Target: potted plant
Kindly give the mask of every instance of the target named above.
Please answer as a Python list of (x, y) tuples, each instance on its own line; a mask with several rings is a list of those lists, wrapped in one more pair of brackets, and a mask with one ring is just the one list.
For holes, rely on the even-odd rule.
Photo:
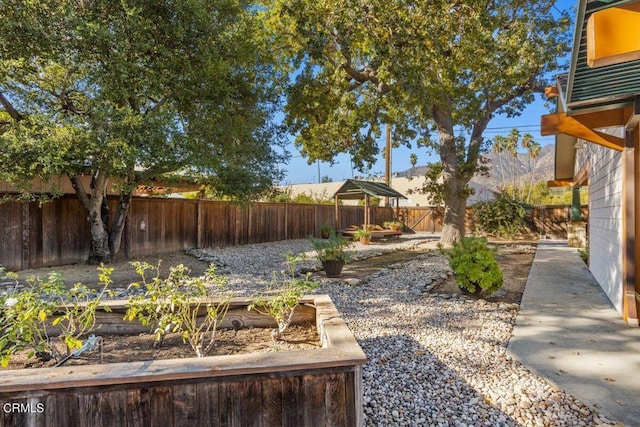
[(324, 239), (328, 239), (333, 229), (331, 226), (325, 224), (320, 226), (320, 230), (321, 238)]
[(393, 231), (400, 231), (404, 225), (399, 221), (393, 220), (395, 221), (387, 221), (383, 223), (384, 227), (389, 229)]
[(312, 244), (316, 253), (316, 258), (321, 262), (327, 277), (340, 277), (343, 268), (349, 257), (347, 250), (351, 243), (341, 235), (336, 235), (336, 233), (332, 231), (328, 239), (320, 240), (311, 238)]
[(370, 243), (371, 235), (371, 231), (364, 229), (358, 229), (354, 234), (354, 240), (359, 240), (361, 244), (365, 245), (369, 245)]

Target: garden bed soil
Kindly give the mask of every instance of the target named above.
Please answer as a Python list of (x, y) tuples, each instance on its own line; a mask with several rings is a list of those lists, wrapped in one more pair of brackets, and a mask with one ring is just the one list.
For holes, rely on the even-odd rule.
[[(71, 357), (63, 366), (99, 364), (102, 355), (102, 363), (112, 363), (148, 360), (160, 360), (190, 358), (195, 357), (195, 353), (188, 344), (183, 342), (181, 337), (175, 333), (167, 335), (158, 349), (154, 348), (154, 337), (151, 333), (130, 335), (98, 334), (103, 339), (102, 354), (98, 350), (84, 353), (78, 357)], [(285, 340), (274, 341), (271, 336), (272, 328), (251, 327), (240, 329), (222, 329), (217, 331), (214, 345), (206, 356), (231, 355), (249, 353), (268, 352), (295, 351), (322, 347), (316, 327), (312, 324), (291, 325), (284, 333)], [(23, 351), (13, 355), (8, 369), (53, 367), (56, 363), (54, 359), (46, 361), (36, 358), (27, 358), (27, 351)]]

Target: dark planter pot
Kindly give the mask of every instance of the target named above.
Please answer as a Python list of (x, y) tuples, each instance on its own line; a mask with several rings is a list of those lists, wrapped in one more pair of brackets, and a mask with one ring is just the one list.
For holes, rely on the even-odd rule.
[(329, 239), (330, 235), (330, 232), (326, 231), (325, 233), (325, 231), (321, 231), (321, 238), (324, 239)]
[(328, 260), (322, 261), (323, 268), (326, 274), (326, 276), (332, 278), (336, 277), (340, 277), (343, 268), (345, 263), (343, 259), (338, 259), (334, 260)]

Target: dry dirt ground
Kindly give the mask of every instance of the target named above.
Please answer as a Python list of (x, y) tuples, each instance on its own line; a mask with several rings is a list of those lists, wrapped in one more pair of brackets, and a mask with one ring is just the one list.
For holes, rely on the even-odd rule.
[[(233, 354), (244, 352), (292, 350), (319, 347), (317, 332), (313, 326), (302, 327), (294, 326), (286, 334), (286, 342), (274, 342), (271, 338), (269, 329), (253, 328), (236, 331), (232, 330), (218, 331), (215, 348), (210, 354)], [(498, 249), (497, 259), (503, 271), (505, 285), (494, 295), (468, 296), (472, 298), (483, 298), (489, 301), (498, 302), (520, 303), (536, 248), (537, 243), (533, 241), (519, 241), (515, 242), (493, 241)], [(105, 363), (124, 361), (190, 357), (195, 357), (187, 344), (182, 344), (179, 337), (171, 336), (166, 339), (160, 350), (152, 349), (153, 336), (110, 337), (105, 335), (102, 355)], [(345, 274), (349, 278), (362, 278), (383, 268), (387, 265), (410, 259), (422, 251), (409, 251), (405, 250), (379, 256), (351, 264)], [(20, 272), (20, 277), (24, 278), (32, 275), (43, 276), (53, 271), (60, 272), (69, 284), (80, 282), (87, 284), (97, 282), (96, 266), (78, 264), (51, 268), (24, 271)], [(165, 270), (169, 267), (182, 263), (190, 268), (194, 274), (201, 274), (207, 269), (207, 264), (183, 253), (170, 253), (147, 258), (144, 260), (155, 265), (161, 259)], [(114, 287), (125, 287), (133, 281), (137, 280), (137, 275), (127, 261), (110, 265), (116, 269), (113, 275)], [(33, 359), (27, 360), (23, 355), (12, 359), (11, 368), (52, 366), (54, 361), (43, 362)], [(459, 294), (460, 292), (453, 277), (449, 278), (432, 289), (431, 293)], [(67, 364), (76, 364), (97, 363), (99, 359), (99, 352), (93, 352), (74, 360), (70, 360)]]
[[(498, 250), (496, 258), (502, 270), (503, 274), (504, 284), (500, 290), (492, 295), (482, 295), (475, 296), (469, 295), (470, 298), (481, 298), (493, 302), (503, 302), (519, 304), (523, 294), (538, 243), (534, 241), (506, 241), (494, 240), (489, 243), (496, 246)], [(461, 293), (453, 277), (449, 277), (451, 278), (432, 289), (431, 293), (440, 293), (444, 292), (448, 293), (457, 294)]]

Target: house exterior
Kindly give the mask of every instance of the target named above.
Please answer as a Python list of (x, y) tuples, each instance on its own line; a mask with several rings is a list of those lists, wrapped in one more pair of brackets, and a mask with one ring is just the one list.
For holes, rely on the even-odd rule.
[(640, 1), (608, 0), (579, 0), (570, 74), (558, 77), (557, 85), (547, 89), (547, 94), (557, 99), (557, 113), (542, 116), (541, 129), (542, 135), (556, 135), (555, 179), (550, 186), (589, 187), (589, 269), (624, 320), (631, 326), (638, 326), (638, 301), (635, 296), (640, 290), (640, 240), (636, 236), (640, 237)]
[[(391, 180), (390, 187), (396, 191), (405, 195), (407, 199), (399, 199), (399, 207), (427, 207), (435, 205), (428, 194), (423, 194), (416, 191), (417, 188), (422, 188), (425, 181), (425, 176), (416, 176), (411, 178), (394, 176)], [(345, 181), (335, 182), (309, 184), (293, 184), (286, 187), (294, 198), (297, 194), (305, 194), (315, 199), (331, 199), (333, 194), (343, 185)], [(478, 183), (472, 181), (468, 184), (474, 189), (474, 194), (468, 198), (467, 205), (470, 206), (481, 201), (489, 201), (495, 199), (496, 195), (494, 191)], [(356, 204), (360, 201), (353, 201), (345, 200), (343, 204)]]

